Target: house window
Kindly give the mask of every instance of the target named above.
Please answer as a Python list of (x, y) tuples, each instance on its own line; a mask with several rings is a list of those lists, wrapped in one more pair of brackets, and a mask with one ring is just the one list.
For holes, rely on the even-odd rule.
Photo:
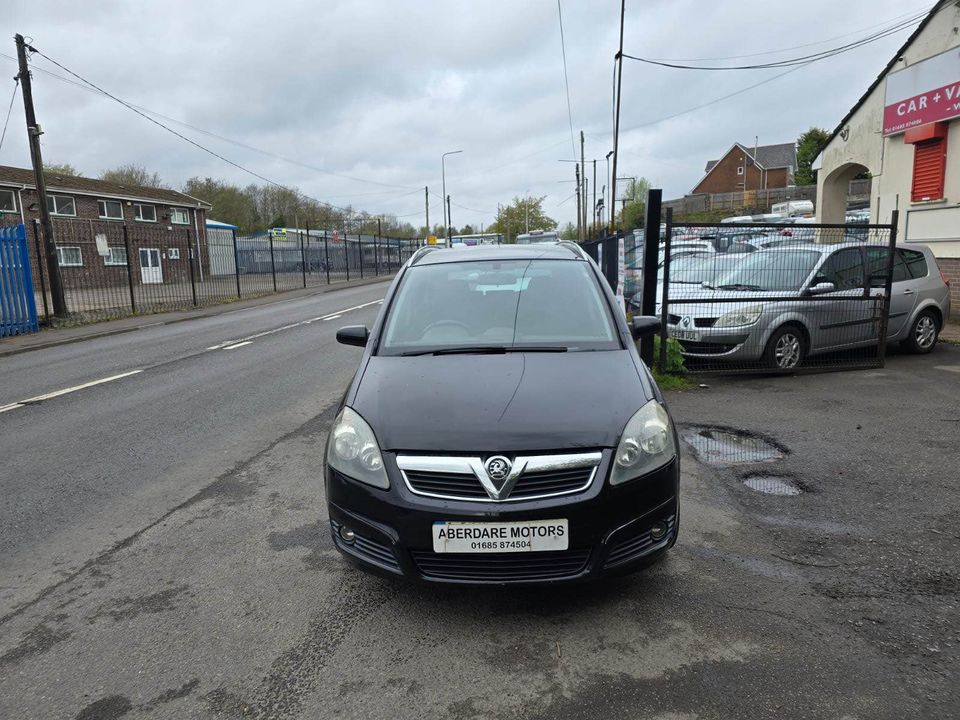
[(170, 218), (172, 224), (176, 224), (185, 225), (189, 224), (189, 213), (187, 209), (181, 208), (170, 208)]
[(135, 216), (136, 220), (144, 222), (156, 222), (156, 210), (153, 205), (141, 204), (134, 204)]
[(68, 246), (62, 247), (58, 246), (57, 250), (59, 265), (62, 267), (83, 267), (81, 248), (77, 246)]
[(170, 248), (167, 252), (168, 259), (173, 260), (180, 260), (180, 252), (179, 248)]
[(103, 259), (106, 266), (124, 266), (128, 264), (126, 250), (126, 248), (121, 246), (112, 246), (108, 248), (109, 254)]
[(123, 218), (122, 202), (114, 200), (98, 200), (98, 207), (99, 217), (102, 219), (107, 219), (122, 220)]
[(946, 137), (940, 137), (915, 144), (913, 175), (911, 198), (912, 202), (920, 202), (943, 199), (944, 194), (944, 180), (946, 160)]
[(4, 189), (0, 189), (0, 212), (16, 212), (17, 208), (16, 201), (16, 193), (12, 190)]
[(738, 176), (744, 174), (744, 167), (742, 166), (738, 166), (737, 168), (737, 172)]
[(76, 216), (76, 208), (74, 200), (71, 196), (61, 195), (47, 195), (48, 210), (51, 214), (67, 216)]

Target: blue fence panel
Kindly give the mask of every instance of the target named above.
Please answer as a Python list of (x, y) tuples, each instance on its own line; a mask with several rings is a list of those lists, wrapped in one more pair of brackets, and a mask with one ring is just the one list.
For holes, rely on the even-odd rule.
[(10, 226), (0, 226), (0, 337), (11, 335), (36, 332), (39, 328), (24, 224)]

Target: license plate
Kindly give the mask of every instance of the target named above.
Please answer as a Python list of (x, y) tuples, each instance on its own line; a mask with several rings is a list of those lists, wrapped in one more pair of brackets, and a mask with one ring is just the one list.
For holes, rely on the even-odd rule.
[(676, 329), (671, 328), (669, 331), (669, 335), (679, 340), (698, 341), (701, 339), (700, 333), (692, 330)]
[(432, 525), (434, 553), (491, 553), (548, 551), (567, 550), (569, 542), (568, 519), (503, 522), (455, 522), (437, 521)]

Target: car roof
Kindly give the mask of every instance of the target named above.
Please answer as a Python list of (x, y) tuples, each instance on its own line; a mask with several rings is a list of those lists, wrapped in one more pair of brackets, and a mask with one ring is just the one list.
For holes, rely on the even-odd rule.
[(550, 259), (559, 260), (584, 260), (583, 251), (573, 242), (559, 242), (557, 243), (539, 243), (528, 245), (518, 245), (510, 244), (497, 246), (489, 245), (450, 248), (432, 247), (422, 249), (415, 254), (411, 260), (411, 266), (415, 266), (474, 261)]

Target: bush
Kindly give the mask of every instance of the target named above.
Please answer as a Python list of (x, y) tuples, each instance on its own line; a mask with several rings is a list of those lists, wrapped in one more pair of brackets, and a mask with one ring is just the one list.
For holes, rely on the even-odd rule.
[[(687, 371), (681, 349), (680, 343), (674, 338), (668, 338), (667, 343), (666, 362), (665, 367), (657, 367), (661, 373), (675, 375), (684, 375)], [(659, 365), (661, 339), (658, 334), (654, 339), (654, 363)]]

